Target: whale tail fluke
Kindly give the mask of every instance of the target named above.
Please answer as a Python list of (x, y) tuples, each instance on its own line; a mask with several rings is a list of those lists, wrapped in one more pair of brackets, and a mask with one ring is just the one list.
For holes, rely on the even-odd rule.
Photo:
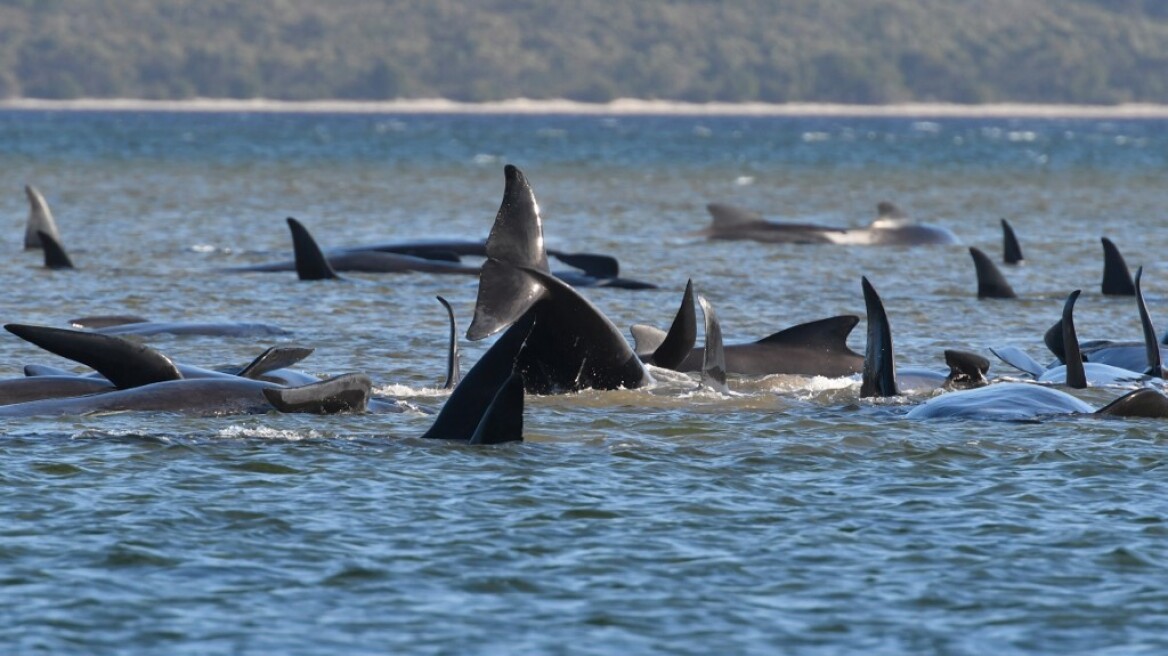
[(261, 391), (272, 406), (281, 412), (288, 413), (333, 414), (341, 412), (363, 412), (367, 407), (372, 388), (372, 381), (367, 375), (359, 373), (350, 373), (303, 386), (287, 388), (266, 388)]
[(127, 389), (157, 382), (182, 379), (181, 374), (174, 363), (167, 356), (144, 344), (136, 343), (118, 336), (68, 329), (21, 324), (5, 324), (5, 329), (23, 339), (59, 356), (81, 363), (95, 370), (106, 378), (119, 389)]
[(474, 445), (490, 445), (518, 441), (523, 441), (523, 420), (525, 393), (523, 376), (513, 372), (510, 377), (501, 385), (484, 412), (468, 442)]

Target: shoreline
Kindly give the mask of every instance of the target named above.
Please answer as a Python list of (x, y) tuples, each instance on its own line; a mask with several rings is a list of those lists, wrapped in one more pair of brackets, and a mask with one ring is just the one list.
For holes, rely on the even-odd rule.
[(588, 103), (565, 100), (537, 100), (523, 99), (478, 103), (466, 103), (440, 99), (407, 99), (388, 101), (287, 101), (264, 99), (211, 99), (165, 100), (104, 99), (49, 100), (20, 98), (0, 100), (0, 111), (63, 111), (257, 113), (441, 114), (517, 114), (540, 115), (657, 116), (861, 117), (944, 118), (1062, 118), (1125, 119), (1168, 118), (1168, 105), (1146, 104), (1084, 105), (1007, 103), (968, 105), (945, 103), (912, 103), (881, 105), (856, 105), (821, 103), (698, 103), (629, 99), (619, 99), (606, 103)]

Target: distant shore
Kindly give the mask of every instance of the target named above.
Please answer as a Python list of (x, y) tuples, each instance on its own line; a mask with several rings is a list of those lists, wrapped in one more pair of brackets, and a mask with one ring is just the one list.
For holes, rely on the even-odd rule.
[(301, 101), (217, 99), (160, 100), (110, 99), (44, 100), (40, 99), (0, 99), (0, 110), (212, 112), (253, 113), (364, 113), (496, 114), (738, 116), (910, 117), (933, 118), (959, 117), (1132, 119), (1137, 118), (1168, 118), (1168, 104), (1081, 105), (1005, 103), (991, 104), (914, 103), (882, 105), (858, 105), (811, 103), (770, 104), (766, 103), (691, 103), (671, 101), (620, 99), (605, 103), (588, 103), (565, 100), (536, 100), (524, 99), (479, 103), (464, 103), (441, 99), (419, 99), (384, 101), (349, 101), (333, 100)]

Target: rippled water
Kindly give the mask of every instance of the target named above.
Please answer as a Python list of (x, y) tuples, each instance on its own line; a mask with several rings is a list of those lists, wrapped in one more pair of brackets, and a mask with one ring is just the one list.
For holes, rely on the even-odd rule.
[[(473, 307), (476, 280), (426, 275), (363, 276), (354, 284), (300, 283), (290, 274), (224, 274), (219, 269), (287, 257), (286, 215), (301, 219), (326, 247), (413, 238), (486, 236), (502, 194), (504, 162), (522, 167), (539, 197), (550, 245), (619, 256), (624, 275), (658, 283), (661, 291), (588, 290), (584, 292), (622, 328), (639, 321), (667, 326), (688, 277), (717, 309), (728, 342), (753, 340), (792, 324), (842, 313), (863, 314), (860, 277), (866, 274), (885, 298), (902, 364), (940, 368), (943, 348), (1021, 347), (1045, 359), (1041, 336), (1071, 289), (1085, 289), (1075, 317), (1082, 337), (1139, 338), (1134, 301), (1100, 296), (1101, 235), (1115, 240), (1133, 268), (1142, 264), (1153, 317), (1167, 329), (1168, 124), (1162, 121), (826, 119), (783, 118), (63, 113), (0, 112), (0, 204), (10, 256), (1, 271), (6, 321), (60, 325), (80, 315), (131, 312), (162, 320), (248, 320), (280, 324), (291, 338), (157, 337), (150, 343), (181, 361), (209, 365), (244, 362), (274, 342), (314, 346), (304, 368), (323, 375), (361, 370), (414, 409), (401, 415), (190, 417), (135, 414), (4, 421), (0, 452), (0, 641), (6, 653), (856, 653), (1161, 653), (1168, 645), (1168, 502), (1163, 421), (1062, 418), (1027, 424), (906, 420), (908, 401), (860, 402), (857, 381), (783, 377), (731, 382), (734, 398), (696, 391), (694, 381), (665, 373), (653, 389), (528, 398), (525, 443), (479, 449), (418, 440), (443, 400), (445, 317), (434, 295), (450, 298), (465, 329)], [(687, 234), (706, 225), (705, 202), (730, 202), (779, 218), (863, 226), (883, 199), (957, 233), (964, 245), (913, 249), (709, 243)], [(21, 249), (27, 182), (46, 193), (78, 271), (48, 271)], [(1012, 220), (1030, 263), (1004, 271), (1022, 299), (978, 302), (967, 245), (1000, 254), (999, 216)], [(0, 340), (0, 376), (17, 376), (26, 362), (68, 365), (11, 336)], [(1092, 388), (1082, 397), (1097, 406), (1121, 391)], [(467, 367), (484, 345), (463, 343)], [(863, 324), (849, 342), (863, 350)]]

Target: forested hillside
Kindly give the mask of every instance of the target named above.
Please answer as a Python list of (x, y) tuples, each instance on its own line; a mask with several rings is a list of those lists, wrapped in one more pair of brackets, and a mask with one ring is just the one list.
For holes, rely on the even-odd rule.
[(1168, 2), (1157, 0), (506, 0), (0, 0), (0, 97), (181, 99), (186, 98), (361, 99), (436, 98), (476, 101), (524, 98), (605, 101), (620, 97), (696, 101), (727, 101), (881, 103), (914, 101), (1103, 103), (1168, 101)]

